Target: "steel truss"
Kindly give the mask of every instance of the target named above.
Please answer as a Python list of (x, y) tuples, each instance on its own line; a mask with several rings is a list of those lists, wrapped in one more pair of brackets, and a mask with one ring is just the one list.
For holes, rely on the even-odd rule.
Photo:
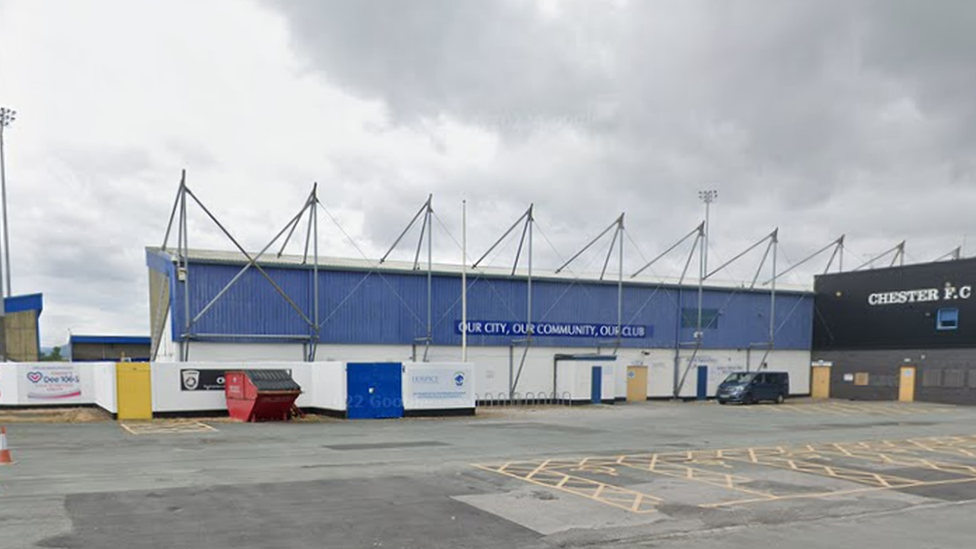
[[(163, 252), (168, 251), (169, 239), (175, 223), (177, 230), (177, 245), (175, 251), (176, 285), (183, 284), (184, 318), (183, 332), (179, 334), (179, 362), (189, 361), (191, 342), (195, 339), (225, 339), (258, 338), (272, 340), (300, 340), (305, 342), (304, 360), (314, 361), (320, 333), (319, 312), (318, 246), (317, 183), (313, 188), (302, 207), (268, 243), (253, 257), (186, 184), (186, 170), (183, 170), (178, 190), (161, 248)], [(211, 334), (194, 332), (194, 327), (233, 286), (252, 268), (262, 276), (308, 326), (308, 335), (282, 334)], [(193, 202), (246, 259), (246, 263), (225, 286), (194, 314), (191, 310), (190, 295), (191, 275), (188, 238), (188, 198)], [(296, 228), (307, 213), (308, 227), (302, 264), (307, 264), (309, 248), (311, 243), (313, 258), (312, 274), (313, 278), (313, 315), (311, 319), (258, 262), (287, 232), (277, 256), (280, 257)], [(154, 358), (158, 350), (158, 343), (154, 351)]]
[(427, 259), (426, 332), (425, 336), (414, 339), (413, 348), (413, 360), (416, 360), (416, 347), (418, 343), (424, 344), (423, 361), (428, 363), (429, 351), (433, 341), (432, 286), (432, 245), (433, 228), (432, 224), (434, 212), (432, 206), (433, 195), (429, 194), (427, 199), (397, 238), (389, 249), (379, 260), (379, 264), (384, 263), (417, 221), (422, 218), (419, 237), (414, 260), (413, 270), (420, 270), (420, 255), (426, 236), (427, 250)]
[[(771, 280), (769, 324), (769, 337), (764, 355), (760, 363), (760, 369), (765, 368), (767, 356), (774, 346), (776, 329), (775, 322), (776, 288), (777, 273), (778, 227), (766, 236), (757, 241), (735, 256), (710, 272), (705, 271), (704, 253), (702, 256), (701, 273), (699, 280), (698, 309), (698, 318), (693, 351), (688, 363), (679, 379), (675, 378), (673, 398), (678, 398), (697, 355), (703, 346), (704, 336), (702, 322), (702, 298), (704, 281), (718, 273), (765, 243), (766, 247), (764, 253), (751, 284), (750, 289), (754, 288), (756, 282), (768, 257), (772, 256), (772, 269), (773, 276)], [(676, 345), (676, 356), (675, 360), (676, 372), (680, 368), (678, 355), (679, 350)]]
[[(527, 284), (526, 337), (512, 340), (509, 346), (509, 401), (513, 400), (525, 363), (532, 340), (533, 330), (532, 318), (533, 296), (532, 284), (533, 278), (533, 227), (535, 222), (534, 213), (534, 204), (530, 204), (528, 208), (488, 249), (479, 259), (472, 264), (472, 269), (476, 269), (486, 258), (521, 225), (522, 229), (512, 269), (512, 277), (516, 273), (524, 246), (526, 248)], [(516, 374), (514, 366), (514, 350), (517, 345), (523, 345), (523, 350)], [(466, 318), (461, 330), (467, 331)]]

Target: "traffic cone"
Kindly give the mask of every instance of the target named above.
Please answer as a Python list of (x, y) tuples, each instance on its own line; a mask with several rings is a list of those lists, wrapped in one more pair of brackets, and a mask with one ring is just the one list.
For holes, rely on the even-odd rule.
[(0, 465), (9, 465), (14, 463), (12, 457), (11, 453), (7, 445), (6, 434), (6, 427), (0, 427)]

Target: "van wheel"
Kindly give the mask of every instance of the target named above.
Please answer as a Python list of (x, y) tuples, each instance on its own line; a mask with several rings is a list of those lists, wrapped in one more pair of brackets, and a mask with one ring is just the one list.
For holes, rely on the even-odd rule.
[(776, 401), (777, 404), (783, 404), (785, 401), (785, 395), (783, 395), (782, 393), (778, 395)]

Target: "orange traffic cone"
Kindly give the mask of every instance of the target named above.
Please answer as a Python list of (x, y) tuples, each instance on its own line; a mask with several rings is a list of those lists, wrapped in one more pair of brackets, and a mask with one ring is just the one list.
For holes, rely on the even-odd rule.
[(11, 453), (7, 445), (6, 434), (6, 427), (0, 427), (0, 465), (6, 465), (13, 464), (13, 461)]

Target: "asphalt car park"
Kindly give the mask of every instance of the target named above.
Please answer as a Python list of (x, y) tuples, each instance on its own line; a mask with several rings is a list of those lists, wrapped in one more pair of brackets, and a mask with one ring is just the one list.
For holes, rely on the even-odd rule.
[(919, 403), (788, 400), (784, 405), (721, 406), (711, 403), (659, 403), (582, 407), (501, 408), (481, 411), (474, 418), (367, 421), (316, 420), (285, 424), (240, 424), (222, 420), (160, 420), (144, 423), (16, 423), (7, 429), (15, 463), (0, 470), (0, 547), (418, 547), (741, 547), (787, 542), (794, 547), (833, 547), (838, 540), (867, 547), (968, 547), (976, 501), (976, 409)]

